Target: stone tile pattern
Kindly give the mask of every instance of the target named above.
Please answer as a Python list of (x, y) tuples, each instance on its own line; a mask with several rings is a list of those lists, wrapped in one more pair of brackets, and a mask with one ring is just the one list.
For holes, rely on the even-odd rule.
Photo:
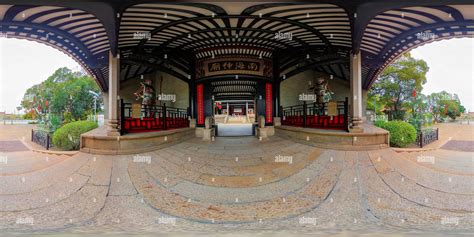
[[(405, 153), (397, 153), (389, 149), (366, 151), (339, 151), (318, 148), (293, 142), (282, 138), (274, 137), (263, 141), (253, 138), (218, 138), (215, 142), (209, 143), (194, 139), (152, 152), (130, 155), (113, 156), (79, 153), (38, 170), (9, 167), (10, 173), (0, 176), (0, 229), (4, 232), (41, 232), (58, 231), (64, 233), (91, 233), (118, 232), (136, 233), (177, 232), (223, 233), (240, 231), (248, 233), (281, 231), (291, 233), (313, 233), (347, 231), (357, 233), (397, 233), (404, 232), (439, 235), (458, 233), (473, 233), (474, 203), (473, 174), (465, 166), (472, 162), (471, 153), (455, 153), (456, 159), (451, 159), (447, 150), (439, 150), (431, 155), (441, 162), (428, 165)], [(27, 160), (31, 154), (24, 153), (16, 165), (29, 164)], [(293, 163), (275, 162), (278, 156), (281, 161), (291, 157)]]

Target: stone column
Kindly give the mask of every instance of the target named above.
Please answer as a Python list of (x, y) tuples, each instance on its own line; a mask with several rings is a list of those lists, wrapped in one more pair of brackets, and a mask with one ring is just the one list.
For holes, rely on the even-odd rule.
[(109, 54), (109, 76), (108, 99), (108, 109), (107, 132), (107, 136), (120, 136), (119, 128), (118, 115), (118, 94), (120, 79), (120, 66), (119, 57), (114, 57), (110, 51)]
[(351, 98), (351, 106), (350, 111), (351, 109), (352, 122), (349, 131), (357, 133), (359, 132), (363, 132), (363, 128), (361, 127), (362, 121), (362, 96), (361, 63), (361, 56), (360, 52), (356, 54), (351, 54), (350, 61), (350, 76)]

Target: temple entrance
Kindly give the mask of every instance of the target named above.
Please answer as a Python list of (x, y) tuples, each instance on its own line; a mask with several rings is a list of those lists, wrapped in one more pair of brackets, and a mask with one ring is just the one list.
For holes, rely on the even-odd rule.
[(216, 136), (250, 136), (254, 135), (254, 125), (256, 121), (256, 102), (256, 88), (257, 82), (253, 81), (242, 80), (234, 81), (216, 81), (211, 83), (212, 88), (213, 108), (213, 114), (216, 131)]
[(215, 102), (214, 111), (215, 124), (217, 129), (217, 136), (250, 136), (254, 135), (255, 111), (254, 100), (222, 100)]

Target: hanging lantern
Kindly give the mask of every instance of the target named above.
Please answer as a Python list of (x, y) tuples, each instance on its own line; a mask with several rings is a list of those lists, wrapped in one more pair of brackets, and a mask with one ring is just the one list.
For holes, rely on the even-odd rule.
[(413, 90), (412, 95), (415, 99), (417, 95), (417, 94), (416, 90)]

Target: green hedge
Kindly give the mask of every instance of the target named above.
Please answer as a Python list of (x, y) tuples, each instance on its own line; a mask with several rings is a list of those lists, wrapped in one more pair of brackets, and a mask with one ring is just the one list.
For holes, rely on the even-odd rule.
[(387, 121), (389, 122), (381, 121), (377, 121), (373, 124), (390, 132), (390, 145), (397, 147), (405, 147), (415, 142), (417, 133), (414, 126), (406, 122), (396, 120), (394, 121)]
[(77, 121), (66, 124), (60, 128), (55, 131), (53, 135), (53, 142), (54, 146), (62, 150), (78, 150), (80, 145), (80, 135), (94, 129), (98, 127), (96, 123), (92, 121)]

